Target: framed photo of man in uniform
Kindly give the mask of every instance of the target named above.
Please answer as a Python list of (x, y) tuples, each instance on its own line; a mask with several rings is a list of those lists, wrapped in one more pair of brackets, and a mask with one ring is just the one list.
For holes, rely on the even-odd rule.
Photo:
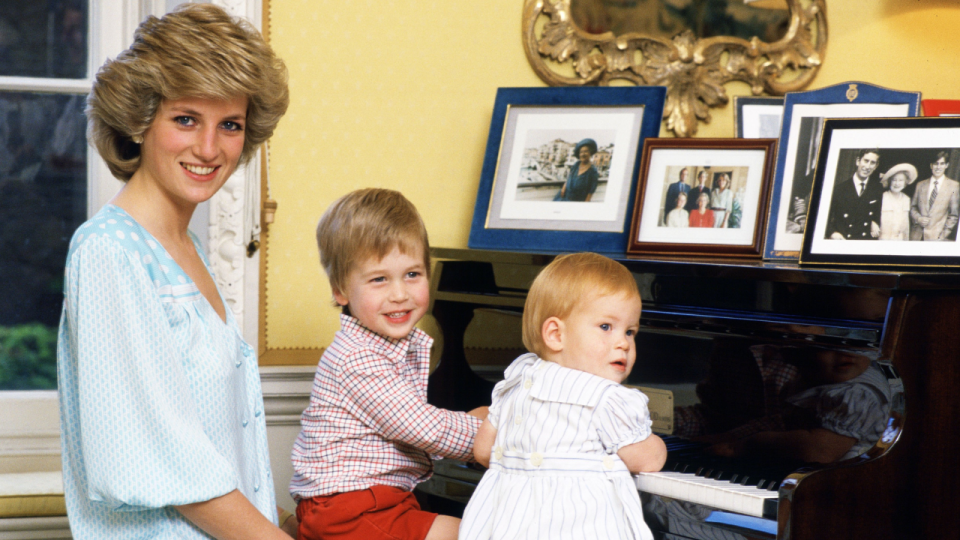
[(960, 266), (960, 244), (957, 240), (957, 230), (960, 223), (960, 129), (960, 117), (916, 117), (911, 118), (859, 119), (828, 119), (824, 121), (822, 144), (811, 194), (811, 201), (800, 259), (801, 264), (921, 266)]

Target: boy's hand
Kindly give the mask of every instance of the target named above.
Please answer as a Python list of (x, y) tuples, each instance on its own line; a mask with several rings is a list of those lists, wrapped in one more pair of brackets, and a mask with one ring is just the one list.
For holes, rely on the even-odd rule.
[(482, 406), (467, 412), (468, 415), (484, 420), (487, 418), (488, 414), (489, 406)]

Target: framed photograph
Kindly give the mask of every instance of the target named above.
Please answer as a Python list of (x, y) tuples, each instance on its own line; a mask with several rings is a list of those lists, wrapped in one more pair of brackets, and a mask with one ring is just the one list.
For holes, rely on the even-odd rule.
[(623, 252), (626, 246), (640, 152), (645, 139), (658, 136), (666, 92), (664, 87), (639, 86), (629, 87), (501, 88), (497, 93), (468, 245), (480, 249)]
[(734, 96), (735, 134), (736, 138), (778, 138), (780, 134), (780, 127), (783, 113), (784, 97), (758, 97)]
[(917, 115), (920, 102), (920, 93), (895, 91), (860, 82), (849, 82), (814, 91), (789, 93), (785, 96), (780, 138), (764, 247), (764, 259), (797, 260), (801, 249), (824, 119), (834, 118), (912, 117)]
[(811, 197), (811, 205), (800, 260), (801, 264), (888, 265), (901, 266), (960, 266), (960, 245), (957, 241), (957, 225), (960, 218), (960, 140), (960, 117), (919, 117), (902, 119), (830, 119), (825, 122), (821, 150)]
[(960, 100), (926, 99), (921, 101), (923, 116), (931, 117), (948, 116), (960, 116)]
[(678, 254), (737, 257), (760, 257), (769, 189), (777, 139), (648, 139), (644, 147), (635, 208), (631, 224), (630, 240), (627, 251), (633, 253)]

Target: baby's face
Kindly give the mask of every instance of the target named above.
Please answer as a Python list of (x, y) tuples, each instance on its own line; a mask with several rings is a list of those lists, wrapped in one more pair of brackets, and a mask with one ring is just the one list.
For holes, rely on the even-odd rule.
[(563, 319), (563, 348), (556, 361), (565, 367), (580, 370), (619, 383), (623, 382), (631, 372), (636, 358), (635, 336), (638, 330), (641, 311), (641, 300), (637, 295), (616, 294), (597, 297), (580, 302), (569, 316)]
[(817, 352), (814, 362), (815, 375), (817, 384), (835, 384), (849, 381), (865, 372), (870, 364), (869, 358), (861, 355), (829, 350)]

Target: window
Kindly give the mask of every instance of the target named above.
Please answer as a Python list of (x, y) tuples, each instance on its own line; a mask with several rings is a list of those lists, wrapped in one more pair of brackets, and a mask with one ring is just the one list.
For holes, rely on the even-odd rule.
[[(96, 152), (86, 144), (83, 109), (95, 70), (130, 44), (134, 29), (146, 15), (166, 13), (181, 2), (177, 0), (0, 0), (0, 153), (0, 263), (0, 473), (58, 469), (60, 449), (56, 393), (56, 336), (62, 302), (63, 269), (69, 241), (75, 228), (114, 196), (122, 185), (111, 174)], [(205, 208), (199, 209), (191, 227), (207, 243), (207, 230), (216, 230), (221, 237), (230, 237), (235, 224), (215, 224), (216, 216)], [(257, 296), (250, 293), (232, 306), (240, 321), (244, 311), (252, 314), (242, 330), (255, 345)], [(260, 0), (214, 1), (232, 13), (259, 23)], [(240, 289), (257, 292), (258, 258), (244, 260)], [(257, 182), (258, 163), (251, 162), (239, 186)], [(229, 265), (233, 262), (213, 260), (213, 264)]]

